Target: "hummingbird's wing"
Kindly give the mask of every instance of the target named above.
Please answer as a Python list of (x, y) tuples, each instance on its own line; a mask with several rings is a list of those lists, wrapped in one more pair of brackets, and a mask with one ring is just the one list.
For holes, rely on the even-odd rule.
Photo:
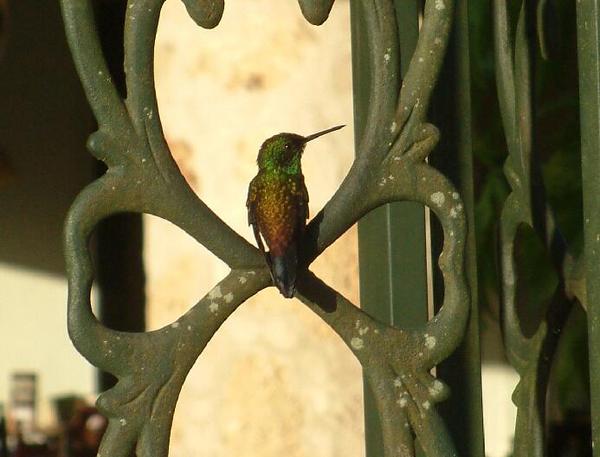
[(299, 212), (299, 224), (303, 232), (307, 220), (309, 216), (309, 196), (304, 180), (303, 176), (300, 176), (299, 184), (296, 196)]
[(259, 229), (257, 224), (252, 224), (254, 235), (259, 249), (263, 254), (269, 267), (271, 266), (271, 260), (269, 255), (265, 250), (261, 235), (260, 234)]
[(248, 215), (248, 225), (252, 226), (253, 232), (259, 249), (263, 254), (267, 260), (267, 262), (270, 266), (270, 259), (265, 249), (259, 229), (256, 217), (256, 212), (257, 194), (258, 196), (257, 188), (258, 184), (255, 177), (251, 182), (249, 186), (247, 201), (246, 203)]
[(256, 212), (257, 190), (257, 186), (256, 179), (253, 179), (250, 184), (248, 189), (248, 193), (246, 205), (247, 207), (248, 225), (252, 226), (254, 230), (256, 236), (257, 227)]

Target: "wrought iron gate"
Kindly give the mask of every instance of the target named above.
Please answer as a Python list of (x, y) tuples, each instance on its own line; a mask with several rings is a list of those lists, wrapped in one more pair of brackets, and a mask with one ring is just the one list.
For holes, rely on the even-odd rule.
[[(369, 403), (377, 413), (368, 420), (368, 452), (374, 456), (484, 456), (481, 417), (479, 340), (476, 274), (470, 122), (468, 2), (464, 0), (427, 0), (423, 6), (416, 0), (352, 0), (356, 122), (356, 159), (340, 188), (309, 225), (302, 251), (303, 272), (296, 296), (335, 330), (364, 367)], [(271, 284), (261, 253), (229, 227), (194, 194), (177, 167), (164, 140), (155, 94), (153, 70), (154, 42), (163, 0), (128, 0), (125, 27), (126, 99), (116, 88), (101, 50), (91, 0), (61, 0), (67, 33), (77, 68), (99, 126), (87, 143), (92, 154), (109, 166), (106, 173), (80, 193), (66, 221), (65, 244), (69, 282), (69, 333), (77, 349), (96, 366), (117, 376), (118, 383), (99, 397), (98, 405), (111, 421), (98, 455), (109, 456), (166, 456), (175, 404), (187, 373), (218, 328), (245, 300)], [(574, 257), (561, 237), (541, 183), (532, 140), (532, 23), (543, 38), (545, 1), (522, 1), (516, 23), (503, 0), (495, 0), (493, 14), (499, 100), (508, 148), (505, 172), (512, 190), (501, 216), (501, 252), (506, 352), (522, 379), (513, 399), (519, 408), (514, 456), (544, 456), (544, 398), (552, 356), (570, 308), (577, 299), (587, 306), (590, 328), (590, 348), (599, 347), (600, 285), (599, 126), (600, 92), (600, 6), (597, 0), (578, 0), (586, 247), (585, 256)], [(147, 213), (162, 217), (184, 230), (231, 267), (230, 273), (180, 319), (157, 331), (142, 333), (117, 332), (100, 324), (91, 311), (90, 296), (93, 274), (88, 241), (99, 220), (120, 212)], [(515, 240), (520, 226), (529, 225), (544, 242), (561, 280), (555, 296), (533, 336), (522, 332), (516, 307)], [(361, 220), (361, 262), (374, 262), (374, 249), (383, 249), (387, 263), (362, 274), (362, 310), (306, 269), (337, 237)], [(398, 252), (406, 254), (409, 266), (425, 262), (425, 206), (440, 223), (438, 305), (429, 317), (425, 269), (420, 271), (412, 294), (406, 295)], [(191, 17), (203, 28), (217, 27), (223, 12), (223, 0), (183, 0)], [(317, 25), (326, 20), (334, 0), (299, 0), (306, 20)], [(595, 350), (590, 350), (594, 436), (600, 434), (599, 369)], [(423, 237), (408, 252), (401, 235), (392, 230), (403, 220), (420, 227)], [(450, 107), (435, 103), (436, 85), (454, 96)], [(440, 140), (440, 130), (427, 120), (430, 111), (442, 131), (441, 149), (451, 160), (430, 155)], [(379, 230), (389, 233), (382, 248), (370, 243), (369, 235)], [(442, 417), (436, 404), (448, 398), (447, 378), (454, 394)], [(583, 269), (587, 290), (569, 287)], [(438, 76), (449, 67), (455, 74), (454, 83)], [(444, 139), (443, 133), (453, 131), (453, 140)], [(451, 365), (443, 363), (454, 354)]]

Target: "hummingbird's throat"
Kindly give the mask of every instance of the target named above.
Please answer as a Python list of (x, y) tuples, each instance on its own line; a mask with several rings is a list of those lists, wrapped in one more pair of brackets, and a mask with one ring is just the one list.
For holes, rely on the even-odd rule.
[(293, 175), (301, 173), (301, 154), (296, 154), (292, 160), (290, 161), (288, 165), (283, 167), (286, 173), (289, 174), (293, 174)]
[(301, 173), (301, 154), (295, 154), (292, 159), (282, 163), (278, 160), (268, 160), (265, 164), (265, 169), (270, 172), (276, 173), (277, 174), (284, 173), (289, 175), (293, 175)]

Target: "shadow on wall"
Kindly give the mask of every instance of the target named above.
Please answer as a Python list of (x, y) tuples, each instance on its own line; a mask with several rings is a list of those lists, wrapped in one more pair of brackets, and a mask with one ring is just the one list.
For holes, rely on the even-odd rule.
[(0, 210), (0, 262), (57, 274), (65, 272), (62, 251), (62, 227), (68, 209), (77, 194), (95, 175), (95, 161), (85, 150), (86, 139), (94, 127), (94, 119), (88, 107), (67, 46), (58, 1), (19, 0), (10, 2), (4, 49), (0, 67)]

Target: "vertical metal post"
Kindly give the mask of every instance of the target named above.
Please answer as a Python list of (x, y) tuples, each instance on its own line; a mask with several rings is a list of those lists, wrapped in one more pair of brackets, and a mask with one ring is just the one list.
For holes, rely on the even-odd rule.
[(582, 169), (584, 212), (584, 230), (586, 282), (589, 343), (592, 429), (592, 444), (594, 456), (600, 457), (600, 356), (598, 352), (600, 345), (600, 0), (577, 0), (577, 14), (580, 106), (581, 126)]
[[(431, 163), (448, 177), (460, 191), (464, 203), (468, 226), (467, 246), (465, 263), (471, 296), (471, 312), (467, 331), (464, 341), (455, 353), (437, 367), (437, 373), (450, 387), (452, 396), (438, 407), (449, 428), (460, 455), (474, 457), (484, 457), (484, 445), (481, 388), (481, 360), (480, 356), (476, 250), (474, 212), (471, 99), (470, 90), (469, 13), (467, 0), (459, 0), (456, 5), (454, 27), (447, 55), (432, 106), (432, 121), (441, 130), (441, 140), (437, 151), (430, 156)], [(441, 246), (442, 236), (441, 230), (435, 230), (432, 236), (435, 245)], [(436, 287), (436, 304), (440, 304), (443, 291)], [(442, 280), (439, 274), (435, 276), (435, 284), (441, 286)], [(434, 259), (441, 253), (434, 248)]]
[[(428, 317), (424, 206), (416, 203), (404, 202), (386, 205), (374, 211), (361, 220), (358, 225), (361, 307), (379, 320), (404, 327), (416, 326), (426, 321)], [(351, 2), (353, 70), (355, 136), (356, 145), (361, 139), (364, 116), (368, 109), (369, 100), (367, 99), (370, 70), (365, 64), (369, 61), (365, 57), (369, 51), (366, 45), (364, 24), (356, 2)], [(399, 32), (401, 76), (405, 75), (418, 39), (420, 0), (394, 0)], [(367, 457), (383, 456), (383, 451), (379, 420), (371, 393), (365, 383), (365, 420)]]
[[(141, 214), (125, 213), (112, 216), (102, 221), (97, 228), (97, 279), (100, 297), (100, 319), (103, 324), (115, 330), (134, 332), (143, 332), (145, 328), (145, 276), (143, 262), (143, 224)], [(96, 4), (96, 19), (103, 49), (112, 78), (121, 94), (125, 97), (125, 75), (122, 67), (123, 57), (123, 43), (126, 2), (112, 2), (108, 4)], [(100, 371), (99, 376), (99, 390), (104, 391), (113, 386), (116, 380), (110, 373)], [(99, 177), (105, 172), (104, 166), (100, 166), (98, 172)]]

